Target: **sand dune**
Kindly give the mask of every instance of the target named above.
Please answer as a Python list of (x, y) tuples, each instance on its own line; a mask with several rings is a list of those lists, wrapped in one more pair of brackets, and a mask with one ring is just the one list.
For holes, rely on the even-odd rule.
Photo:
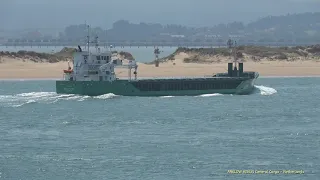
[[(138, 77), (158, 77), (191, 76), (203, 76), (221, 72), (226, 72), (228, 59), (226, 58), (219, 59), (219, 63), (184, 63), (183, 59), (190, 55), (184, 53), (180, 53), (175, 56), (175, 60), (161, 63), (159, 67), (156, 67), (152, 64), (148, 64), (138, 63)], [(0, 79), (10, 79), (49, 78), (62, 78), (63, 69), (67, 69), (67, 62), (48, 63), (48, 62), (37, 63), (30, 60), (6, 57), (1, 57), (0, 68)], [(255, 71), (259, 72), (261, 76), (320, 76), (320, 64), (319, 59), (304, 59), (306, 60), (287, 61), (273, 60), (271, 61), (265, 60), (258, 62), (249, 61), (245, 62), (244, 67), (245, 71)], [(127, 77), (128, 73), (127, 69), (117, 69), (116, 72), (119, 77)], [(213, 62), (217, 59), (212, 59)]]

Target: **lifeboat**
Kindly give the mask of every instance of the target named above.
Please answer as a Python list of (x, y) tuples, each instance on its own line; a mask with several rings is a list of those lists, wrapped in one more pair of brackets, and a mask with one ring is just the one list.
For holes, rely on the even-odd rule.
[(73, 72), (73, 71), (70, 65), (70, 61), (68, 61), (68, 69), (66, 70), (62, 70), (65, 72), (63, 73), (69, 74)]
[(73, 70), (71, 69), (67, 70), (63, 70), (65, 74), (66, 73), (69, 74), (73, 72)]

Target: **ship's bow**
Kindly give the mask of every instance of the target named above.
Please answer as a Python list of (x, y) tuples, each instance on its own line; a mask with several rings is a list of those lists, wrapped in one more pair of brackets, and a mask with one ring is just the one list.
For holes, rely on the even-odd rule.
[(254, 72), (252, 76), (253, 77), (247, 80), (245, 80), (237, 87), (236, 92), (236, 94), (243, 95), (251, 94), (254, 91), (255, 87), (255, 82), (259, 76), (259, 73), (258, 72)]

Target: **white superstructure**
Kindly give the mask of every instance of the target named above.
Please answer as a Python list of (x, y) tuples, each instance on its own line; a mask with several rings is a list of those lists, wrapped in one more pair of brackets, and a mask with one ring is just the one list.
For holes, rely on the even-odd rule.
[(131, 80), (131, 72), (133, 68), (134, 70), (135, 79), (137, 79), (137, 70), (138, 66), (134, 60), (127, 63), (123, 63), (123, 61), (113, 56), (111, 50), (107, 49), (105, 52), (101, 52), (98, 43), (98, 39), (96, 36), (95, 42), (95, 46), (96, 52), (90, 52), (90, 48), (89, 35), (87, 36), (88, 42), (87, 51), (83, 51), (79, 45), (77, 51), (73, 55), (73, 66), (72, 70), (69, 64), (68, 70), (64, 70), (64, 80), (69, 81), (112, 81), (116, 80), (115, 68), (119, 67), (120, 68), (128, 68), (129, 75), (128, 73), (129, 80)]

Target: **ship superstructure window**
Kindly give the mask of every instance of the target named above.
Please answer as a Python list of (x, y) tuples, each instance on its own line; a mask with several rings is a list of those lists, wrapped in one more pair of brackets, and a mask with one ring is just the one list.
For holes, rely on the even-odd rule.
[(101, 57), (100, 56), (96, 56), (96, 58), (97, 60), (101, 60)]
[(110, 57), (108, 56), (104, 56), (104, 58), (106, 61), (106, 63), (109, 63), (110, 61)]
[(88, 71), (89, 76), (90, 75), (93, 75), (98, 74), (98, 71)]

